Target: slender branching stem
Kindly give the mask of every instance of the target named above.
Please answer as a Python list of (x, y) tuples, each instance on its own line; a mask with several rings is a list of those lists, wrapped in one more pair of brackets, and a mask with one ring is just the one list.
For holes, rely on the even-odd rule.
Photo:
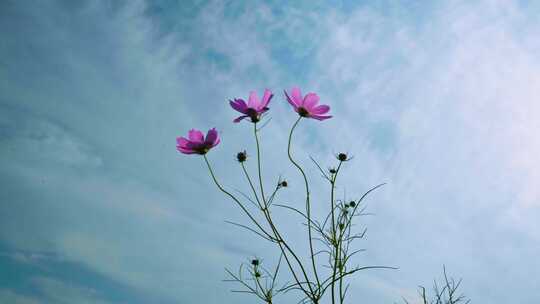
[(343, 278), (342, 276), (343, 272), (344, 271), (340, 270), (339, 287), (340, 303), (343, 304), (344, 302), (343, 283)]
[(205, 154), (203, 157), (206, 163), (212, 178), (214, 182), (219, 189), (221, 191), (232, 199), (244, 212), (256, 226), (260, 229), (262, 233), (268, 237), (268, 238), (273, 239), (273, 238), (259, 223), (247, 209), (235, 196), (223, 188), (216, 178), (209, 161)]
[[(259, 202), (259, 207), (262, 211), (274, 235), (276, 242), (277, 243), (296, 282), (299, 283), (299, 279), (291, 263), (290, 262), (289, 257), (285, 249), (293, 255), (299, 264), (300, 261), (295, 254), (282, 237), (274, 224), (269, 212), (257, 199), (258, 204)], [(258, 197), (257, 192), (252, 182), (249, 174), (243, 163), (241, 163), (242, 168), (245, 175), (247, 179), (256, 198)], [(302, 290), (308, 295), (310, 294), (302, 287)]]
[[(258, 175), (263, 208), (261, 208), (266, 219), (272, 230), (275, 237), (278, 241), (278, 245), (284, 257), (295, 280), (298, 284), (301, 290), (310, 298), (315, 298), (315, 295), (310, 284), (308, 284), (309, 293), (299, 282), (300, 282), (295, 270), (290, 262), (289, 258), (285, 249), (289, 252), (297, 263), (306, 281), (310, 280), (301, 261), (297, 255), (287, 243), (277, 229), (272, 219), (268, 208), (269, 204), (264, 194), (264, 189), (262, 177), (261, 155), (260, 150), (260, 144), (258, 136), (258, 131), (256, 123), (254, 123), (254, 135), (256, 142)], [(254, 188), (248, 173), (243, 165), (244, 172), (250, 182), (250, 185), (257, 198), (255, 187)], [(277, 187), (271, 197), (272, 201), (277, 189)]]
[(254, 135), (256, 142), (257, 158), (258, 174), (261, 196), (265, 207), (267, 207), (266, 200), (266, 198), (264, 194), (264, 190), (262, 176), (261, 164), (261, 160), (260, 145), (258, 136), (257, 125), (256, 123), (253, 124), (254, 128)]
[(315, 278), (317, 283), (319, 296), (320, 294), (321, 284), (318, 276), (315, 258), (315, 253), (313, 245), (311, 216), (310, 195), (309, 184), (305, 173), (301, 166), (294, 160), (291, 154), (291, 146), (293, 133), (296, 127), (300, 121), (302, 117), (299, 117), (293, 125), (289, 134), (288, 147), (287, 151), (289, 159), (294, 166), (299, 170), (303, 177), (305, 185), (306, 195), (306, 208), (307, 222), (309, 243), (312, 265)]
[(259, 207), (262, 211), (264, 208), (264, 207), (259, 198), (256, 190), (251, 179), (243, 162), (242, 161), (241, 166), (251, 188), (256, 200)]
[(336, 231), (335, 212), (334, 213), (335, 207), (335, 200), (334, 198), (336, 181), (343, 161), (340, 161), (335, 173), (331, 177), (331, 193), (330, 197), (331, 207), (331, 221), (332, 231), (331, 229), (332, 237), (332, 244), (334, 247), (334, 262), (332, 266), (332, 279), (331, 294), (332, 304), (335, 304), (335, 279), (337, 271), (338, 266), (339, 258), (340, 252), (339, 248), (341, 242), (338, 240)]

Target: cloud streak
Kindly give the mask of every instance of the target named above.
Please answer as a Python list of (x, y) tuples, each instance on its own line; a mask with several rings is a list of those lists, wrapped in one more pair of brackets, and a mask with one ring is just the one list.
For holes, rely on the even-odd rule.
[[(476, 301), (498, 303), (539, 301), (531, 292), (537, 284), (538, 226), (540, 194), (536, 186), (540, 181), (538, 124), (540, 88), (539, 27), (533, 7), (513, 1), (445, 2), (430, 6), (398, 5), (330, 5), (322, 1), (299, 3), (286, 7), (274, 4), (197, 2), (185, 5), (139, 2), (116, 4), (98, 1), (76, 4), (58, 2), (31, 4), (12, 2), (1, 4), (0, 25), (6, 36), (0, 51), (0, 137), (3, 192), (0, 197), (0, 244), (6, 248), (0, 260), (23, 269), (26, 259), (12, 260), (13, 254), (24, 252), (24, 258), (46, 252), (97, 275), (100, 280), (83, 279), (71, 285), (61, 275), (65, 265), (45, 274), (38, 271), (19, 281), (2, 280), (0, 296), (27, 304), (45, 299), (56, 302), (83, 295), (87, 301), (115, 302), (120, 298), (131, 303), (197, 301), (212, 303), (227, 298), (232, 303), (248, 303), (248, 299), (229, 294), (222, 270), (269, 249), (252, 238), (223, 223), (224, 219), (239, 220), (239, 213), (213, 189), (200, 161), (177, 155), (173, 139), (190, 128), (219, 127), (224, 142), (210, 155), (220, 176), (234, 188), (242, 187), (242, 181), (225, 173), (235, 171), (233, 154), (252, 145), (247, 128), (229, 123), (235, 117), (225, 101), (268, 86), (275, 90), (271, 123), (264, 131), (263, 144), (266, 149), (285, 143), (285, 134), (294, 117), (278, 90), (297, 84), (322, 96), (321, 102), (330, 104), (336, 118), (322, 124), (302, 124), (295, 151), (316, 178), (317, 174), (306, 158), (310, 153), (326, 164), (335, 152), (346, 151), (356, 156), (346, 169), (347, 186), (339, 189), (354, 197), (378, 182), (390, 182), (387, 188), (373, 196), (369, 208), (378, 216), (365, 219), (370, 235), (363, 245), (369, 250), (357, 263), (400, 265), (399, 272), (363, 273), (354, 284), (351, 297), (373, 301), (397, 301), (401, 295), (412, 294), (418, 283), (427, 285), (445, 262), (451, 272), (463, 277), (467, 293)], [(265, 177), (269, 182), (282, 173), (290, 180), (292, 193), (300, 188), (295, 171), (268, 165), (286, 162), (284, 150), (268, 150)], [(305, 237), (282, 213), (284, 227), (293, 229), (292, 240)], [(44, 287), (36, 294), (21, 288), (26, 283)], [(114, 284), (126, 286), (121, 297), (114, 294)], [(37, 258), (40, 267), (53, 262)], [(322, 198), (314, 212), (322, 214)], [(61, 298), (52, 298), (52, 287)], [(509, 267), (520, 261), (525, 267)], [(92, 281), (106, 282), (96, 287)], [(296, 199), (291, 193), (284, 200)]]

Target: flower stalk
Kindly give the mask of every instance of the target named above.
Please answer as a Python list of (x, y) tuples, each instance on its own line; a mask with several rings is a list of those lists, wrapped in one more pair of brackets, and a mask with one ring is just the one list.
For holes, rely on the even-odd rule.
[[(311, 119), (321, 121), (332, 118), (328, 114), (330, 107), (326, 105), (319, 105), (319, 96), (313, 92), (302, 96), (299, 88), (293, 88), (289, 93), (285, 92), (285, 98), (298, 115), (289, 132), (287, 147), (287, 155), (291, 165), (299, 171), (304, 183), (304, 211), (293, 206), (275, 203), (279, 191), (288, 187), (288, 181), (279, 178), (272, 191), (266, 192), (262, 160), (263, 155), (258, 124), (266, 117), (273, 94), (269, 89), (265, 90), (261, 100), (254, 91), (250, 92), (248, 102), (238, 98), (230, 101), (231, 107), (242, 115), (233, 120), (236, 124), (242, 121), (253, 124), (253, 135), (255, 140), (257, 173), (254, 181), (247, 167), (248, 155), (245, 150), (237, 153), (236, 158), (246, 179), (251, 195), (239, 191), (242, 197), (238, 197), (226, 189), (219, 181), (206, 154), (220, 143), (219, 135), (215, 128), (208, 131), (206, 137), (201, 131), (193, 129), (188, 132), (188, 137), (177, 137), (177, 150), (184, 154), (194, 154), (202, 156), (214, 183), (220, 191), (232, 200), (247, 217), (251, 226), (230, 222), (234, 225), (248, 230), (276, 245), (280, 253), (277, 265), (272, 272), (261, 265), (261, 260), (255, 258), (249, 263), (241, 265), (237, 274), (225, 269), (232, 279), (226, 281), (238, 283), (243, 288), (237, 292), (252, 294), (265, 303), (273, 303), (277, 294), (298, 291), (302, 294), (299, 302), (317, 304), (329, 297), (332, 304), (344, 304), (347, 292), (347, 278), (357, 272), (370, 269), (395, 269), (387, 266), (350, 266), (352, 256), (362, 250), (350, 251), (352, 241), (363, 238), (365, 231), (356, 235), (352, 231), (352, 220), (363, 212), (363, 208), (358, 209), (366, 195), (383, 185), (376, 186), (365, 193), (360, 199), (346, 203), (345, 199), (337, 201), (335, 194), (337, 179), (343, 164), (351, 159), (343, 152), (335, 156), (339, 162), (336, 167), (326, 171), (312, 158), (325, 179), (330, 183), (330, 199), (329, 210), (323, 221), (319, 221), (313, 213), (310, 184), (305, 170), (293, 156), (292, 151), (293, 137), (301, 119)], [(301, 216), (306, 225), (309, 250), (305, 255), (298, 253), (286, 237), (282, 229), (278, 228), (271, 212), (275, 205)], [(277, 288), (277, 280), (282, 260), (287, 264), (286, 269), (292, 278), (292, 283)], [(319, 255), (326, 256), (329, 264), (321, 264)], [(246, 200), (254, 205), (245, 204)], [(304, 261), (307, 255), (309, 262)]]

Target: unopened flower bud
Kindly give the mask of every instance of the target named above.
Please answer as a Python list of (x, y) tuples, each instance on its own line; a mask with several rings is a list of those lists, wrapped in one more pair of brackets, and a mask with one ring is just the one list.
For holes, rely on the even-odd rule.
[(279, 185), (282, 187), (287, 187), (288, 186), (288, 182), (284, 180), (285, 181), (282, 181)]
[(259, 264), (259, 260), (257, 259), (253, 259), (251, 262), (252, 265), (254, 266), (258, 266)]
[(331, 174), (336, 174), (337, 172), (338, 171), (334, 168), (330, 168), (329, 171)]
[(344, 224), (342, 223), (339, 224), (339, 229), (342, 230), (344, 229)]
[(353, 201), (352, 200), (349, 204), (350, 206), (354, 208), (356, 205), (357, 204)]
[(239, 163), (245, 162), (247, 158), (247, 154), (246, 151), (241, 151), (243, 152), (238, 152), (237, 154), (237, 158), (238, 162), (241, 162)]
[(342, 161), (346, 161), (348, 160), (348, 156), (344, 153), (339, 153), (337, 157), (339, 161), (344, 162)]
[(257, 278), (261, 277), (261, 273), (257, 271), (254, 273), (254, 274), (256, 278)]

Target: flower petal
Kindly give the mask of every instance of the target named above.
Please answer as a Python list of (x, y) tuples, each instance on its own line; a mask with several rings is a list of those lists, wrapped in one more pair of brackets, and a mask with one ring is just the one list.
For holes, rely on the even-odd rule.
[(243, 115), (241, 116), (240, 116), (233, 120), (234, 123), (238, 123), (245, 118), (249, 117), (247, 115)]
[(245, 114), (247, 107), (247, 106), (244, 100), (242, 99), (234, 99), (234, 101), (230, 100), (229, 102), (232, 108), (241, 113), (243, 113)]
[(288, 102), (292, 105), (295, 110), (297, 110), (297, 109), (299, 105), (300, 104), (296, 104), (293, 99), (289, 96), (285, 90), (284, 89), (284, 93)]
[(179, 146), (178, 145), (177, 150), (180, 152), (184, 154), (195, 154), (196, 152), (195, 150), (183, 148)]
[(179, 137), (175, 140), (177, 141), (177, 146), (186, 147), (187, 147), (190, 142), (189, 140), (183, 137)]
[(250, 94), (248, 102), (248, 108), (257, 109), (260, 103), (260, 102), (255, 91), (251, 91)]
[(310, 112), (312, 111), (314, 107), (318, 104), (319, 100), (319, 96), (317, 94), (313, 93), (308, 93), (304, 98), (302, 104), (304, 108)]
[(177, 140), (177, 150), (182, 153), (187, 154), (191, 154), (195, 153), (194, 149), (193, 148), (193, 143), (187, 139), (183, 137), (178, 137)]
[(192, 129), (188, 132), (188, 136), (189, 140), (195, 143), (202, 143), (204, 140), (204, 136), (202, 132), (198, 130), (194, 129)]
[(331, 108), (327, 105), (321, 105), (314, 107), (310, 112), (313, 114), (319, 115), (327, 113), (330, 109)]
[(218, 136), (214, 142), (211, 147), (213, 147), (217, 146), (220, 142), (220, 138)]
[(211, 128), (207, 133), (205, 141), (205, 144), (213, 147), (217, 141), (219, 144), (219, 139), (217, 130), (215, 128)]
[(262, 102), (261, 103), (257, 109), (259, 111), (260, 111), (266, 108), (273, 96), (272, 92), (270, 90), (266, 89), (265, 88), (264, 94), (262, 98)]
[(291, 96), (294, 103), (298, 106), (302, 105), (303, 100), (302, 97), (300, 89), (297, 87), (293, 87), (291, 91)]
[(322, 121), (323, 120), (325, 120), (331, 118), (333, 117), (330, 115), (310, 115), (311, 118)]

